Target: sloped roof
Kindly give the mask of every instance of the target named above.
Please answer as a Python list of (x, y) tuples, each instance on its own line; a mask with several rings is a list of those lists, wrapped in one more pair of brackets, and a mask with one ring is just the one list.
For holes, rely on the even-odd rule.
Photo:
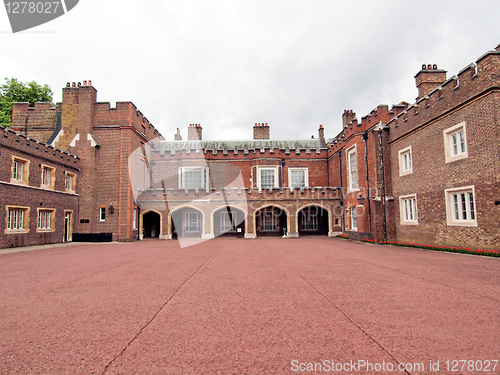
[(287, 152), (291, 150), (297, 151), (305, 149), (307, 153), (314, 149), (318, 154), (321, 149), (326, 149), (320, 139), (310, 139), (308, 140), (239, 140), (217, 141), (160, 141), (156, 147), (156, 151), (158, 151), (162, 154), (166, 152), (174, 153), (181, 150), (194, 150), (208, 152), (216, 152), (220, 151), (224, 153), (231, 151), (243, 151), (245, 152), (257, 150), (268, 149), (272, 150), (276, 149), (283, 150)]

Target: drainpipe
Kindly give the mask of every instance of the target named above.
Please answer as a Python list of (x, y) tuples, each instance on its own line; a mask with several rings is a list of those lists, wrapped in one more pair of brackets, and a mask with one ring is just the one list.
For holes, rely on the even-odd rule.
[(381, 180), (382, 198), (383, 219), (384, 241), (387, 242), (387, 236), (386, 213), (386, 208), (385, 185), (385, 177), (384, 168), (383, 153), (382, 130), (382, 126), (381, 128), (380, 126), (378, 135), (379, 137), (379, 145), (380, 155), (381, 165), (380, 163), (381, 171), (381, 176), (382, 182)]
[(342, 231), (343, 233), (345, 230), (344, 210), (343, 203), (343, 184), (342, 165), (342, 159), (341, 154), (342, 156), (342, 150), (340, 150), (339, 153), (339, 161), (340, 181), (340, 189), (341, 195), (340, 200), (340, 204), (342, 208), (342, 221), (341, 225)]
[(369, 233), (373, 232), (372, 231), (371, 226), (371, 214), (370, 193), (369, 175), (368, 160), (368, 150), (367, 146), (368, 132), (364, 131), (366, 132), (363, 134), (363, 138), (365, 145), (365, 159), (366, 173), (367, 193), (368, 212), (369, 218)]

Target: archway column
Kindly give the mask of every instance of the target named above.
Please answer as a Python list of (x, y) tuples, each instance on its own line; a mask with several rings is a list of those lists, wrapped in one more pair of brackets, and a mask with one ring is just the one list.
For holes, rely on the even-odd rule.
[(290, 212), (287, 216), (288, 225), (287, 232), (287, 238), (298, 238), (299, 236), (298, 223), (298, 215), (297, 213), (290, 210)]
[(172, 237), (170, 225), (171, 218), (170, 217), (170, 211), (166, 211), (165, 213), (164, 211), (164, 215), (161, 215), (161, 232), (159, 236), (160, 241), (161, 240), (168, 240), (172, 239)]
[(246, 218), (245, 223), (245, 231), (244, 238), (249, 239), (256, 239), (257, 237), (256, 231), (255, 216), (256, 210), (252, 209), (251, 211), (251, 205), (249, 205), (249, 211)]

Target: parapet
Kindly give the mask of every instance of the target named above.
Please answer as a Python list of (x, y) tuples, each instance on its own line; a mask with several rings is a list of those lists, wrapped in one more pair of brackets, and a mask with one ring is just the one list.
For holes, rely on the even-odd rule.
[(77, 156), (56, 148), (48, 144), (44, 143), (8, 128), (0, 126), (0, 146), (5, 146), (23, 153), (31, 155), (73, 168), (79, 169), (80, 158)]
[(426, 95), (418, 98), (416, 102), (412, 104), (402, 112), (397, 115), (387, 123), (390, 127), (390, 140), (392, 141), (396, 139), (454, 108), (466, 102), (472, 98), (491, 89), (500, 89), (500, 50), (494, 50), (486, 53), (480, 57), (477, 61), (466, 66), (455, 75), (445, 81)]

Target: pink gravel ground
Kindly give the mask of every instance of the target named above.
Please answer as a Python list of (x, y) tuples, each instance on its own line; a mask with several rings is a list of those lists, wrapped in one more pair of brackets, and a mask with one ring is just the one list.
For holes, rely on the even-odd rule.
[[(340, 239), (301, 238), (297, 239), (217, 239), (181, 249), (176, 241), (145, 241), (132, 243), (92, 244), (42, 247), (38, 250), (0, 255), (0, 374), (261, 374), (314, 373), (306, 370), (316, 367), (317, 372), (351, 374), (389, 373), (390, 366), (400, 374), (499, 374), (500, 366), (491, 362), (489, 371), (470, 371), (460, 363), (452, 372), (453, 360), (473, 360), (475, 366), (486, 367), (488, 361), (500, 360), (500, 259), (406, 248), (355, 243)], [(353, 363), (355, 367), (345, 367), (340, 371), (331, 371), (331, 360), (341, 365)], [(407, 365), (407, 372), (397, 371), (398, 364)]]

